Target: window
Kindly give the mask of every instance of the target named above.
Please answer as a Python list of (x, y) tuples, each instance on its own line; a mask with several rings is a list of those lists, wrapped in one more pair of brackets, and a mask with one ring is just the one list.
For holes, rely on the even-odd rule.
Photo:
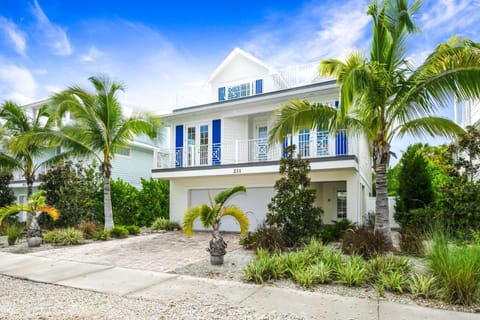
[(329, 135), (328, 131), (324, 131), (320, 130), (318, 131), (317, 132), (317, 141), (316, 145), (317, 149), (317, 156), (324, 156), (329, 154), (328, 145), (328, 139)]
[(341, 190), (337, 191), (337, 218), (346, 218), (347, 216), (347, 207), (346, 209), (347, 201), (347, 194), (345, 190)]
[(251, 84), (249, 83), (244, 83), (242, 84), (229, 87), (228, 88), (228, 100), (249, 96), (251, 95)]
[(267, 142), (268, 130), (266, 125), (262, 125), (257, 127), (257, 139), (258, 137), (257, 143), (258, 141), (257, 148), (257, 159), (261, 161), (263, 161), (267, 160), (268, 144)]
[(128, 157), (130, 156), (131, 149), (126, 147), (119, 147), (115, 152), (115, 154)]
[(310, 155), (310, 132), (308, 129), (304, 129), (299, 132), (299, 137), (298, 135), (299, 143), (299, 154), (303, 157), (309, 157)]
[(208, 139), (209, 141), (208, 132), (208, 125), (204, 125), (200, 126), (200, 165), (207, 165), (208, 163), (208, 154), (209, 156), (208, 149)]

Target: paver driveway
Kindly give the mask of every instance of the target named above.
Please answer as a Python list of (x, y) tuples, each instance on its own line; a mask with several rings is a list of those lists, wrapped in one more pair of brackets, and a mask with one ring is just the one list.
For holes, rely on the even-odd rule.
[[(97, 241), (92, 243), (76, 246), (61, 247), (29, 253), (31, 255), (75, 261), (102, 264), (130, 268), (165, 272), (172, 271), (180, 267), (208, 258), (209, 254), (206, 250), (211, 236), (210, 233), (204, 232), (197, 233), (192, 237), (188, 237), (178, 230), (173, 232), (159, 233), (137, 236), (132, 236), (127, 239), (123, 239), (104, 241)], [(227, 251), (231, 251), (240, 248), (238, 234), (223, 234), (224, 238), (228, 245)]]

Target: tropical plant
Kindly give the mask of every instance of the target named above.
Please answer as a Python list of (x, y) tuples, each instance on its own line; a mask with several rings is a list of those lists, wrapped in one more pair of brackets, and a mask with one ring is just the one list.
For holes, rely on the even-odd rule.
[[(55, 122), (55, 118), (46, 104), (40, 106), (38, 110), (31, 116), (29, 113), (34, 111), (26, 109), (11, 101), (7, 101), (0, 106), (0, 119), (4, 120), (3, 131), (6, 136), (4, 140), (4, 146), (0, 148), (0, 169), (7, 170), (19, 170), (25, 179), (27, 190), (27, 198), (29, 199), (33, 192), (33, 184), (39, 169), (46, 165), (53, 164), (68, 157), (70, 153), (66, 152), (55, 155), (54, 150), (55, 146), (44, 140), (34, 140), (26, 138), (32, 134), (40, 133), (45, 134), (52, 132)], [(48, 155), (54, 154), (52, 157)], [(23, 143), (18, 142), (23, 141)]]
[(94, 168), (91, 166), (85, 166), (81, 163), (74, 164), (72, 161), (65, 161), (48, 170), (45, 174), (40, 174), (40, 189), (45, 191), (46, 200), (47, 204), (53, 206), (62, 213), (59, 219), (53, 222), (48, 216), (39, 218), (39, 222), (42, 227), (53, 228), (65, 228), (77, 226), (82, 221), (94, 221), (96, 217), (95, 213), (100, 204), (97, 196), (100, 189), (99, 181), (98, 177), (94, 179), (87, 173)]
[(55, 229), (44, 233), (43, 238), (45, 242), (49, 242), (51, 243), (64, 245), (66, 246), (71, 245), (75, 245), (83, 243), (84, 237), (83, 232), (74, 228), (67, 228), (65, 229)]
[(276, 192), (268, 206), (268, 211), (266, 215), (266, 220), (267, 224), (277, 227), (280, 231), (284, 240), (288, 246), (295, 246), (319, 234), (322, 224), (322, 218), (323, 210), (315, 205), (316, 191), (309, 188), (311, 179), (307, 176), (310, 170), (310, 165), (308, 161), (298, 156), (294, 158), (295, 145), (285, 148), (286, 155), (280, 159), (280, 165), (279, 170), (281, 177), (275, 183), (274, 188)]
[(444, 231), (435, 229), (431, 240), (433, 244), (430, 251), (427, 255), (427, 265), (432, 276), (436, 277), (439, 289), (441, 288), (438, 293), (443, 299), (451, 303), (455, 303), (465, 305), (469, 305), (475, 302), (480, 296), (480, 245), (475, 244), (459, 246), (452, 244)]
[(127, 238), (129, 234), (129, 232), (127, 228), (124, 226), (118, 225), (116, 226), (110, 230), (109, 231), (111, 237), (116, 238), (122, 239), (123, 238)]
[(127, 118), (122, 114), (122, 107), (117, 98), (117, 93), (124, 90), (123, 85), (111, 80), (107, 75), (91, 76), (89, 80), (95, 89), (94, 93), (77, 86), (73, 86), (57, 94), (52, 97), (52, 104), (55, 108), (58, 120), (62, 118), (68, 111), (76, 121), (62, 125), (58, 130), (47, 132), (36, 132), (28, 137), (32, 141), (47, 141), (51, 143), (60, 144), (74, 155), (80, 157), (88, 157), (96, 159), (100, 162), (100, 168), (103, 178), (105, 230), (111, 230), (114, 226), (112, 208), (110, 180), (112, 172), (112, 161), (117, 150), (126, 146), (137, 135), (146, 135), (151, 138), (156, 137), (160, 124), (159, 118), (145, 113), (136, 113)]
[(143, 226), (150, 226), (157, 217), (169, 218), (169, 181), (151, 178), (147, 180), (142, 178), (141, 183), (142, 187), (139, 191), (137, 198), (137, 205), (136, 224)]
[(52, 217), (54, 220), (58, 219), (59, 215), (58, 211), (53, 207), (46, 205), (46, 199), (44, 195), (45, 191), (40, 191), (33, 194), (26, 204), (16, 204), (10, 205), (0, 209), (0, 224), (2, 223), (3, 219), (10, 215), (15, 214), (21, 212), (27, 212), (30, 221), (27, 232), (27, 239), (36, 237), (40, 238), (42, 235), (41, 230), (38, 224), (36, 216), (40, 213), (45, 213)]
[(209, 193), (210, 201), (210, 206), (206, 204), (202, 204), (196, 207), (192, 207), (188, 209), (184, 216), (183, 231), (186, 235), (193, 236), (193, 223), (198, 217), (204, 227), (213, 229), (212, 236), (212, 240), (210, 241), (209, 250), (212, 264), (222, 264), (227, 245), (223, 239), (219, 231), (222, 217), (229, 216), (234, 218), (238, 221), (240, 228), (240, 235), (246, 235), (248, 230), (249, 221), (245, 213), (238, 207), (234, 205), (225, 206), (225, 204), (231, 196), (239, 192), (246, 192), (246, 188), (243, 186), (237, 186), (220, 192), (212, 199)]
[(373, 20), (373, 36), (369, 59), (359, 52), (353, 52), (343, 61), (336, 59), (324, 60), (320, 62), (320, 74), (324, 76), (335, 76), (340, 87), (341, 100), (338, 109), (326, 104), (295, 100), (281, 107), (277, 110), (269, 136), (270, 142), (282, 142), (285, 137), (305, 128), (327, 128), (332, 134), (344, 130), (349, 134), (365, 137), (370, 144), (373, 160), (373, 167), (376, 174), (376, 210), (375, 228), (385, 234), (388, 241), (392, 242), (388, 210), (386, 174), (390, 159), (392, 142), (394, 138), (410, 134), (414, 136), (423, 135), (436, 135), (451, 136), (462, 132), (461, 128), (449, 120), (435, 116), (439, 108), (451, 106), (452, 96), (461, 101), (473, 98), (480, 98), (480, 46), (469, 39), (454, 37), (447, 42), (439, 45), (416, 70), (406, 58), (408, 36), (420, 30), (413, 20), (421, 5), (421, 1), (415, 1), (409, 6), (408, 0), (385, 0), (380, 3), (374, 0), (368, 7), (368, 14)]
[(14, 203), (16, 199), (15, 195), (13, 191), (10, 187), (10, 182), (12, 181), (13, 175), (9, 172), (5, 173), (0, 173), (0, 207), (3, 207)]
[(11, 224), (6, 228), (6, 232), (8, 245), (14, 245), (19, 237), (21, 232), (25, 229), (25, 225), (21, 224)]
[(152, 223), (151, 228), (151, 229), (155, 231), (162, 230), (171, 231), (175, 230), (179, 230), (181, 229), (180, 224), (174, 221), (171, 221), (167, 218), (159, 217)]

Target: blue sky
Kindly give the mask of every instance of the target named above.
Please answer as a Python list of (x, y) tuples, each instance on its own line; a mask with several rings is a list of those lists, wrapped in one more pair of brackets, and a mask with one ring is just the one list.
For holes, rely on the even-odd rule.
[[(188, 92), (189, 88), (202, 84), (233, 48), (240, 47), (274, 67), (317, 61), (322, 58), (341, 57), (352, 50), (367, 50), (371, 36), (371, 23), (365, 13), (368, 1), (358, 0), (332, 1), (192, 1), (104, 1), (22, 0), (0, 0), (0, 101), (12, 99), (20, 103), (26, 103), (47, 97), (52, 93), (73, 84), (87, 85), (87, 77), (100, 73), (107, 73), (117, 80), (122, 80), (128, 89), (121, 98), (126, 106), (165, 113), (175, 108), (177, 93)], [(411, 38), (409, 56), (418, 64), (439, 42), (446, 41), (453, 33), (480, 41), (480, 0), (427, 0), (416, 19), (423, 32)]]

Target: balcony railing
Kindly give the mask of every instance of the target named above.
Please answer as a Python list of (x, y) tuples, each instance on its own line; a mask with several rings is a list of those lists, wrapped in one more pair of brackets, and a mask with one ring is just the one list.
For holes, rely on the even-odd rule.
[(266, 139), (237, 140), (233, 143), (229, 143), (198, 145), (190, 145), (176, 148), (160, 150), (157, 154), (157, 168), (163, 169), (170, 168), (182, 168), (208, 166), (231, 164), (254, 163), (270, 161), (278, 161), (285, 153), (285, 146), (292, 144), (296, 144), (296, 154), (300, 154), (304, 158), (314, 158), (351, 155), (356, 153), (356, 145), (347, 139), (346, 135), (342, 132), (335, 136), (330, 135), (328, 132), (321, 131), (317, 132), (313, 131), (308, 133), (298, 135), (288, 139), (282, 144), (269, 145)]

